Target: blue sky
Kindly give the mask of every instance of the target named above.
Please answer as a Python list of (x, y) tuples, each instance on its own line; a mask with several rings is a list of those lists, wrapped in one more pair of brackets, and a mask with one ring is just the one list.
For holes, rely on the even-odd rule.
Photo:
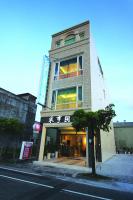
[(49, 48), (50, 50), (51, 39), (51, 35), (62, 30), (87, 20), (90, 20), (91, 26), (91, 32), (95, 41), (98, 54), (100, 59), (104, 74), (110, 92), (111, 102), (115, 103), (115, 108), (117, 116), (113, 121), (133, 121), (133, 97), (132, 93), (133, 89), (133, 15), (133, 0), (78, 0), (74, 1), (66, 0), (6, 0), (0, 0), (0, 87), (17, 94), (19, 93), (28, 92), (32, 93), (33, 95), (37, 95), (38, 91), (43, 55), (48, 53)]

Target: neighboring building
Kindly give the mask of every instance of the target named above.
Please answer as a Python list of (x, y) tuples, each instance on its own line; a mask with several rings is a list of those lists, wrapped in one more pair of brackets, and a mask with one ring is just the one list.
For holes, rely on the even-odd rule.
[(115, 138), (116, 148), (117, 152), (122, 153), (128, 152), (132, 152), (133, 154), (133, 122), (127, 122), (123, 121), (125, 122), (115, 122), (114, 125), (114, 132)]
[[(55, 147), (55, 151), (58, 150), (60, 156), (75, 156), (79, 157), (84, 156), (88, 159), (86, 133), (87, 132), (83, 131), (76, 133), (71, 124), (71, 116), (75, 110), (79, 109), (83, 109), (86, 111), (95, 111), (99, 109), (104, 108), (109, 104), (107, 98), (107, 92), (104, 85), (104, 78), (102, 68), (98, 57), (95, 50), (94, 44), (91, 37), (90, 32), (90, 25), (89, 21), (87, 21), (67, 29), (53, 35), (52, 34), (52, 39), (51, 50), (49, 51), (50, 63), (49, 74), (47, 84), (46, 96), (44, 104), (47, 106), (42, 109), (41, 116), (41, 122), (43, 123), (43, 127), (40, 147), (39, 160), (43, 160), (44, 156), (47, 151), (54, 151), (49, 149), (51, 146)], [(98, 134), (97, 140), (95, 138), (96, 157), (98, 161), (104, 161), (115, 153), (114, 133), (112, 128), (109, 133), (101, 131)]]
[(21, 94), (17, 95), (10, 92), (2, 88), (0, 88), (0, 117), (5, 118), (15, 118), (17, 119), (25, 125), (26, 129), (25, 131), (28, 137), (31, 137), (32, 135), (32, 127), (34, 123), (36, 111), (36, 107), (35, 100), (36, 102), (36, 97), (28, 93)]

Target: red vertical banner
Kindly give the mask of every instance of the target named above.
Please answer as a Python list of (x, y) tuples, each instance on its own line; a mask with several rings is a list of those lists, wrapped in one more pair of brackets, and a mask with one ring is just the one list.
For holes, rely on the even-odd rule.
[(33, 142), (29, 142), (23, 141), (22, 144), (20, 155), (19, 159), (24, 160), (25, 159), (29, 159), (31, 157), (32, 151)]

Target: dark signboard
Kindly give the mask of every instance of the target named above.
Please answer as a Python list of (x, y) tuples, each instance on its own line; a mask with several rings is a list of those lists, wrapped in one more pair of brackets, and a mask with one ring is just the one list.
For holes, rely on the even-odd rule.
[(70, 123), (71, 121), (71, 116), (69, 115), (64, 115), (66, 116), (57, 115), (59, 116), (55, 116), (43, 117), (41, 118), (41, 122), (44, 123)]

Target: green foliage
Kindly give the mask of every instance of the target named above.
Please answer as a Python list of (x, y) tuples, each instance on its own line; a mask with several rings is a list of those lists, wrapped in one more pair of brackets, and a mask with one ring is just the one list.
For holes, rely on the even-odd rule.
[(86, 115), (86, 128), (87, 126), (90, 130), (91, 129), (97, 130), (98, 127), (97, 127), (99, 120), (98, 112), (94, 112), (90, 111), (91, 112), (88, 112), (84, 115)]
[(109, 132), (110, 128), (110, 123), (114, 116), (115, 117), (116, 115), (114, 109), (113, 111), (114, 104), (109, 104), (105, 109), (96, 111), (98, 112), (99, 119), (98, 122), (98, 128), (99, 128), (105, 131)]
[(79, 131), (82, 130), (82, 128), (86, 127), (86, 120), (85, 111), (82, 109), (75, 111), (73, 115), (72, 116), (72, 125), (76, 130), (77, 133)]
[(23, 134), (24, 130), (24, 126), (19, 120), (15, 119), (0, 118), (0, 160), (16, 160), (14, 159), (18, 158), (20, 152), (19, 145), (19, 141)]
[(0, 148), (0, 161), (7, 161), (11, 160), (14, 161), (12, 160), (16, 161), (14, 160), (18, 159), (20, 153), (20, 149), (18, 146), (17, 148), (11, 147), (6, 147), (4, 148)]
[(18, 121), (20, 120), (14, 119), (0, 118), (0, 134), (5, 135), (10, 135), (15, 136), (19, 135), (18, 136), (22, 134), (24, 129), (24, 125), (20, 122)]
[(94, 135), (96, 136), (97, 131), (98, 131), (101, 129), (109, 132), (110, 126), (110, 125), (112, 118), (116, 116), (115, 112), (113, 109), (114, 105), (113, 104), (109, 104), (105, 109), (103, 109), (93, 112), (92, 111), (86, 112), (83, 110), (82, 109), (74, 112), (74, 113), (72, 116), (72, 126), (75, 128), (76, 132), (77, 132), (83, 129), (84, 128), (88, 127), (89, 132), (88, 133), (88, 140), (90, 137), (91, 141), (90, 145), (88, 147), (88, 156), (89, 154), (91, 158), (92, 174), (95, 175), (96, 175), (95, 162), (94, 144)]
[(112, 118), (116, 116), (115, 111), (113, 109), (114, 105), (113, 104), (109, 104), (105, 109), (103, 109), (93, 112), (92, 111), (86, 112), (83, 110), (82, 109), (75, 111), (73, 115), (72, 116), (72, 126), (78, 131), (82, 130), (82, 129), (87, 127), (91, 130), (97, 131), (97, 130), (101, 129), (105, 131), (109, 131), (110, 127), (111, 126), (109, 126), (112, 119)]

